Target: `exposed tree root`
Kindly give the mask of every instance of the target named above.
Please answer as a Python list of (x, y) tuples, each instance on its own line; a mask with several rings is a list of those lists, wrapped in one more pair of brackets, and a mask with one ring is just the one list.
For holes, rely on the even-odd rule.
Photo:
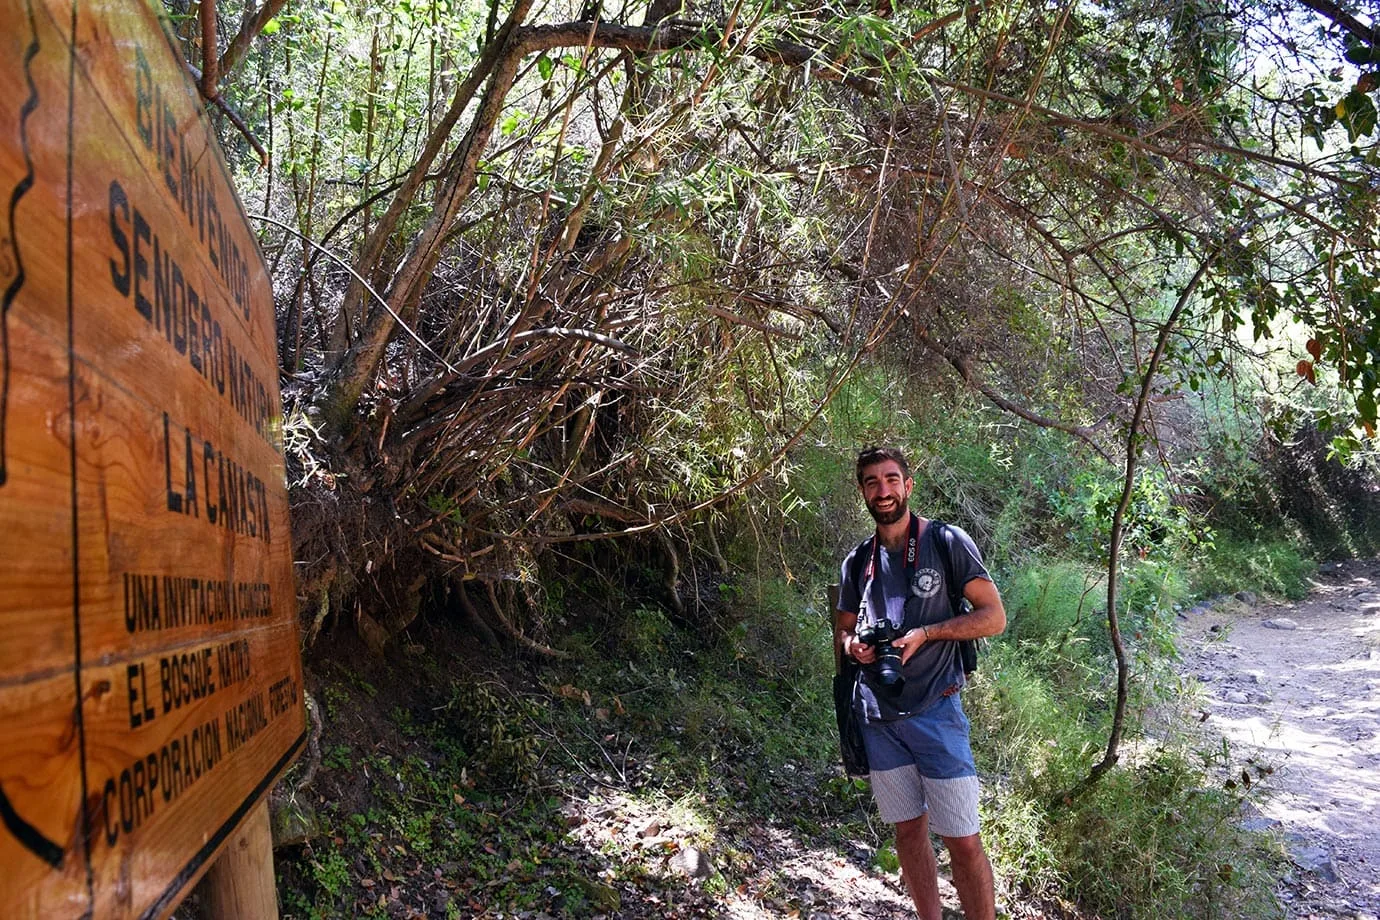
[(680, 566), (679, 557), (674, 544), (669, 535), (664, 530), (656, 530), (655, 534), (665, 556), (666, 564), (664, 572), (663, 585), (667, 595), (667, 600), (676, 616), (683, 616), (685, 612), (685, 606), (677, 587), (680, 574)]
[(464, 581), (458, 577), (454, 577), (451, 583), (451, 590), (458, 599), (461, 609), (474, 631), (485, 645), (496, 648), (501, 645), (497, 636), (480, 614), (470, 599), (466, 590)]
[(725, 574), (729, 572), (729, 565), (721, 550), (713, 525), (712, 520), (705, 521), (705, 527), (708, 537), (709, 548), (713, 559), (720, 573)]
[(494, 586), (491, 582), (486, 582), (485, 587), (495, 617), (506, 633), (523, 648), (543, 656), (564, 660), (569, 659), (569, 654), (565, 652), (542, 644), (526, 636), (507, 616), (497, 596)]

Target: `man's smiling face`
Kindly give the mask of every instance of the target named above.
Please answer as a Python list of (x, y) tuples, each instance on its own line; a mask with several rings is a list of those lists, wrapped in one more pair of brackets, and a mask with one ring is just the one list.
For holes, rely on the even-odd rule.
[(898, 463), (892, 460), (886, 460), (863, 468), (861, 479), (861, 492), (870, 514), (879, 525), (890, 525), (900, 520), (908, 513), (908, 502), (913, 486), (913, 480), (905, 475)]

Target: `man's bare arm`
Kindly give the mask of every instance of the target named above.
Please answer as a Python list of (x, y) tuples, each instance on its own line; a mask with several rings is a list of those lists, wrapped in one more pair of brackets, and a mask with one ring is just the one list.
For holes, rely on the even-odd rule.
[(972, 606), (972, 611), (924, 628), (929, 639), (951, 641), (983, 638), (997, 635), (1004, 631), (1006, 624), (1006, 617), (1004, 606), (994, 583), (984, 578), (972, 578), (964, 587), (964, 596)]
[(964, 596), (972, 606), (972, 610), (944, 621), (911, 630), (893, 643), (902, 653), (903, 664), (928, 641), (953, 641), (982, 638), (999, 634), (1004, 630), (1006, 623), (1005, 610), (995, 585), (987, 579), (973, 578), (965, 585)]

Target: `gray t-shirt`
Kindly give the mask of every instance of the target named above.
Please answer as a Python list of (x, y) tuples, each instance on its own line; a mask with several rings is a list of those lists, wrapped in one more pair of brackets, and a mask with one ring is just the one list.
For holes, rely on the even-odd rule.
[[(937, 531), (928, 524), (921, 536), (916, 567), (908, 584), (904, 550), (894, 552), (883, 548), (878, 555), (878, 567), (874, 573), (866, 612), (860, 603), (861, 583), (866, 580), (867, 556), (856, 566), (853, 560), (858, 553), (872, 554), (872, 540), (866, 541), (850, 553), (841, 566), (839, 609), (846, 613), (858, 613), (860, 627), (871, 617), (885, 616), (903, 635), (907, 630), (948, 620), (952, 615), (942, 563), (934, 542)], [(900, 720), (925, 711), (951, 688), (962, 687), (965, 681), (956, 641), (933, 641), (922, 646), (901, 669), (905, 685), (898, 696), (884, 691), (877, 679), (878, 664), (863, 665), (854, 703), (865, 722)], [(947, 524), (944, 528), (955, 580), (962, 586), (974, 578), (991, 579), (971, 538), (960, 528)], [(857, 584), (850, 576), (857, 571)]]

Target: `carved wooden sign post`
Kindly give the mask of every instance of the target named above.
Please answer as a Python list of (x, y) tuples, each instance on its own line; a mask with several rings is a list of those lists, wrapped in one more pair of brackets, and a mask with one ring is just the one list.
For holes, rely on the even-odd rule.
[(305, 727), (283, 464), (272, 301), (265, 265), (230, 181), (205, 112), (154, 11), (144, 0), (5, 0), (0, 6), (0, 623), (0, 912), (7, 918), (166, 916), (217, 857), (302, 746)]

